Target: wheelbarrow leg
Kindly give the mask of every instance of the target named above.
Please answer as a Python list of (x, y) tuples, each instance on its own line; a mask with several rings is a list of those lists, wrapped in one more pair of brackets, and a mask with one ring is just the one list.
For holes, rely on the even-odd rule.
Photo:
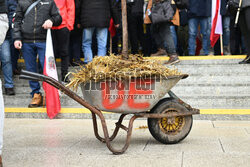
[[(93, 118), (93, 122), (95, 130), (96, 130), (95, 135), (100, 137), (96, 137), (101, 141), (103, 141), (103, 138), (102, 138), (98, 135), (96, 117), (95, 113), (96, 114), (98, 115), (101, 121), (102, 126), (104, 135), (104, 139), (106, 144), (108, 148), (112, 153), (116, 155), (121, 154), (125, 152), (129, 146), (131, 138), (133, 126), (133, 123), (136, 118), (141, 117), (135, 115), (130, 119), (128, 128), (122, 125), (117, 124), (119, 130), (119, 128), (120, 128), (124, 129), (127, 133), (126, 141), (125, 144), (122, 149), (118, 150), (113, 148), (111, 145), (111, 140), (109, 139), (115, 138), (116, 134), (117, 136), (118, 130), (116, 130), (117, 132), (115, 133), (110, 137), (109, 136), (107, 128), (107, 125), (104, 117), (102, 113), (101, 112), (97, 112), (92, 114)], [(121, 122), (125, 116), (125, 114), (120, 117), (119, 122)]]
[[(116, 127), (112, 135), (109, 139), (111, 141), (113, 141), (117, 135), (119, 131), (120, 128), (122, 128), (122, 122), (124, 118), (127, 114), (122, 114), (119, 119), (120, 120), (116, 123)], [(100, 136), (98, 132), (98, 127), (96, 118), (96, 114), (92, 112), (92, 116), (93, 122), (94, 132), (97, 139), (102, 142), (105, 143), (105, 139)]]

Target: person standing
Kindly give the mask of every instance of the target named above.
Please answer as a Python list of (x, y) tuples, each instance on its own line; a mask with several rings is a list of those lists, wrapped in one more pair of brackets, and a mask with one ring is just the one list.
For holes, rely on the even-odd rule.
[[(38, 1), (22, 0), (17, 2), (18, 4), (14, 21), (13, 38), (15, 40), (14, 45), (16, 49), (22, 49), (23, 56), (25, 61), (26, 70), (33, 72), (37, 72), (37, 65), (36, 61), (38, 56), (40, 64), (43, 70), (45, 57), (46, 41), (47, 29), (53, 28), (51, 27), (60, 25), (62, 21), (62, 17), (60, 15), (58, 8), (53, 0), (40, 0)], [(43, 102), (42, 94), (40, 92), (40, 86), (39, 82), (35, 81), (29, 81), (29, 84), (32, 91), (31, 92), (32, 100), (28, 107), (32, 108), (41, 106)]]
[(116, 0), (81, 0), (81, 10), (80, 19), (81, 25), (83, 28), (83, 35), (82, 48), (84, 55), (84, 63), (88, 63), (92, 61), (93, 57), (93, 53), (91, 48), (92, 42), (92, 38), (94, 31), (96, 31), (97, 45), (98, 50), (97, 55), (100, 56), (105, 56), (106, 54), (106, 49), (108, 33), (108, 28), (110, 24), (110, 20), (112, 16), (116, 28), (119, 27), (119, 17), (118, 10), (116, 7)]
[(238, 63), (241, 64), (250, 64), (250, 1), (248, 0), (242, 0), (242, 5), (239, 20), (239, 25), (244, 38), (244, 43), (246, 48), (247, 54), (246, 58), (240, 62)]
[(69, 80), (67, 76), (69, 63), (69, 47), (70, 35), (70, 31), (74, 29), (75, 15), (75, 4), (74, 0), (54, 0), (59, 10), (62, 17), (62, 22), (59, 26), (55, 25), (53, 26), (52, 35), (53, 44), (55, 57), (57, 58), (61, 58), (61, 80), (65, 82), (69, 82)]
[(12, 41), (11, 38), (11, 26), (12, 20), (10, 16), (13, 15), (15, 8), (15, 4), (16, 6), (15, 0), (6, 0), (6, 6), (9, 22), (9, 28), (4, 41), (0, 48), (0, 58), (2, 65), (2, 69), (4, 77), (4, 82), (5, 94), (8, 95), (15, 95), (13, 80), (13, 74), (11, 56), (11, 48), (10, 46)]
[[(153, 0), (153, 4), (151, 17), (152, 19), (153, 25), (153, 29), (152, 33), (156, 43), (158, 50), (156, 53), (151, 55), (152, 57), (157, 56), (161, 56), (165, 54), (165, 53), (169, 55), (169, 59), (166, 63), (165, 61), (164, 64), (172, 65), (173, 64), (180, 62), (180, 61), (176, 52), (176, 48), (175, 46), (173, 37), (171, 33), (170, 26), (172, 25), (171, 20), (174, 15), (174, 10), (171, 5), (172, 5), (172, 0), (166, 0), (168, 1), (160, 0)], [(165, 45), (164, 47), (165, 42), (167, 44), (166, 51), (165, 50)], [(163, 10), (163, 12), (160, 11)], [(161, 14), (165, 13), (164, 14), (164, 15)]]
[(129, 38), (131, 46), (131, 54), (138, 54), (139, 52), (139, 42), (144, 52), (144, 42), (143, 23), (143, 14), (144, 0), (134, 0), (134, 2), (132, 3), (128, 3), (127, 13), (128, 15), (128, 30)]
[[(8, 23), (7, 10), (5, 2), (5, 0), (0, 0), (0, 32), (0, 46), (1, 46), (4, 40), (9, 27)], [(4, 105), (2, 93), (2, 84), (0, 79), (0, 167), (2, 167), (3, 166), (2, 161), (2, 156), (3, 140), (3, 136), (4, 118)]]
[(69, 53), (70, 57), (70, 64), (73, 66), (78, 66), (83, 64), (84, 63), (80, 60), (81, 52), (81, 43), (82, 39), (81, 35), (82, 33), (82, 29), (80, 25), (80, 0), (75, 0), (75, 19), (74, 28), (70, 33)]
[(208, 55), (209, 53), (209, 51), (208, 46), (209, 46), (208, 42), (209, 34), (207, 33), (208, 25), (208, 17), (211, 16), (211, 0), (189, 0), (189, 5), (188, 9), (189, 21), (188, 26), (189, 24), (189, 35), (188, 48), (190, 57), (195, 55), (196, 45), (196, 39), (199, 25), (200, 25), (200, 29), (202, 36), (202, 44), (204, 55)]

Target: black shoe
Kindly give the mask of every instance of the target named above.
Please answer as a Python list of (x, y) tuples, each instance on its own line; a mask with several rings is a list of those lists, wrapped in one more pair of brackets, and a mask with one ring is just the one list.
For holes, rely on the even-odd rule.
[(15, 93), (14, 88), (5, 88), (5, 94), (10, 96), (15, 95)]
[(250, 56), (248, 55), (245, 59), (239, 62), (239, 64), (250, 64)]

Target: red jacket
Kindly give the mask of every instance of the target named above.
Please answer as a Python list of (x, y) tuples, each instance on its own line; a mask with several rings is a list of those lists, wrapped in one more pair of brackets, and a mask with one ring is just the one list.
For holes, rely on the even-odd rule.
[(75, 4), (74, 0), (54, 0), (56, 4), (59, 9), (61, 17), (62, 17), (62, 22), (60, 26), (54, 27), (51, 29), (61, 29), (65, 27), (67, 27), (70, 31), (73, 30), (74, 26), (75, 16)]

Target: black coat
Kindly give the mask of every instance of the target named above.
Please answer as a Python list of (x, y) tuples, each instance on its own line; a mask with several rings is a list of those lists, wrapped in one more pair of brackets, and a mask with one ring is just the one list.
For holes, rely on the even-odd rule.
[(189, 17), (207, 17), (211, 16), (211, 9), (212, 1), (210, 0), (189, 0), (189, 8), (188, 6)]
[(118, 10), (115, 4), (116, 4), (116, 0), (81, 0), (81, 11), (80, 18), (81, 26), (84, 28), (89, 28), (94, 27), (101, 28), (105, 28), (109, 27), (111, 16), (114, 20), (115, 25), (116, 24), (119, 24), (119, 17)]
[(59, 10), (53, 0), (43, 0), (39, 3), (28, 13), (26, 17), (24, 17), (25, 12), (28, 8), (34, 1), (35, 0), (20, 0), (19, 2), (18, 0), (18, 5), (16, 10), (16, 14), (14, 20), (13, 39), (16, 40), (23, 40), (23, 42), (43, 42), (46, 40), (46, 36), (47, 30), (45, 30), (42, 26), (46, 20), (50, 19), (53, 23), (53, 26), (58, 26), (62, 23), (62, 18), (59, 13)]

